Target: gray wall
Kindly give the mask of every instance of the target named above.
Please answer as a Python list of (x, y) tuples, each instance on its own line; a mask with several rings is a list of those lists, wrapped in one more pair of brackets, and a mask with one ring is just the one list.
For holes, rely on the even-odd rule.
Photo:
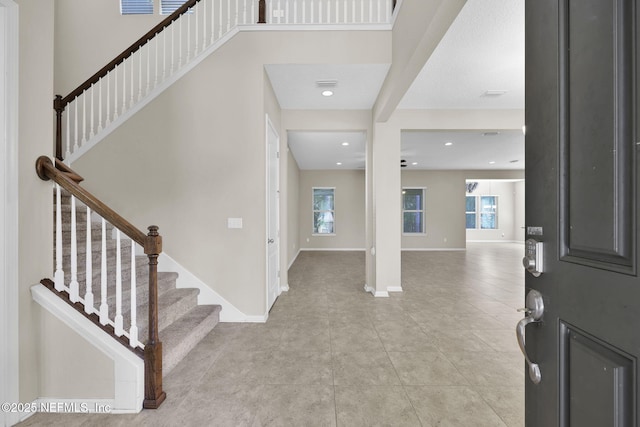
[[(299, 228), (300, 248), (305, 249), (365, 249), (365, 172), (361, 170), (349, 170), (345, 171), (331, 170), (302, 170), (300, 174), (299, 197)], [(313, 187), (335, 187), (335, 235), (321, 236), (313, 236), (312, 192)]]

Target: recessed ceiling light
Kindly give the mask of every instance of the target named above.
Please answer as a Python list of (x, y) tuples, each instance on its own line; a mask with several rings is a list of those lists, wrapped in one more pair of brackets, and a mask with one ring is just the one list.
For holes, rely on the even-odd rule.
[(490, 161), (489, 164), (494, 164), (497, 162), (493, 161)]
[(413, 167), (414, 166), (418, 165), (418, 162), (412, 162)]
[(343, 164), (341, 162), (337, 162), (336, 165), (340, 166)]
[(322, 93), (323, 96), (328, 97), (332, 96), (334, 93), (333, 91), (329, 90), (324, 90)]
[(451, 146), (454, 144), (451, 142), (447, 142), (443, 145), (447, 146)]
[(345, 146), (349, 146), (349, 142), (342, 142), (342, 144), (340, 145)]

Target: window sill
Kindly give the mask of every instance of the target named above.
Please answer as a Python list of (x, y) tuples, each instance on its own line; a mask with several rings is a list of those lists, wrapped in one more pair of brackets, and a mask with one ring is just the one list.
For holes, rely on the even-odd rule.
[(336, 234), (334, 233), (330, 234), (312, 234), (312, 237), (327, 237), (336, 236)]
[(427, 233), (425, 232), (418, 232), (414, 233), (402, 233), (402, 236), (406, 236), (421, 237), (426, 237)]

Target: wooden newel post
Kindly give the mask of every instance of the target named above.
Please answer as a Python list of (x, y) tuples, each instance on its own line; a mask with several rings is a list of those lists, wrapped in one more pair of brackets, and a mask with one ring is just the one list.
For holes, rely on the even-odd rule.
[(258, 1), (259, 5), (259, 13), (258, 24), (265, 24), (266, 22), (266, 1), (264, 0), (260, 0)]
[(144, 251), (149, 260), (149, 337), (144, 349), (145, 357), (144, 361), (145, 365), (145, 397), (143, 407), (149, 409), (157, 409), (165, 399), (166, 395), (162, 388), (162, 344), (159, 339), (158, 332), (158, 307), (157, 272), (158, 256), (162, 251), (162, 238), (159, 234), (157, 225), (148, 227), (149, 232), (145, 240)]
[(62, 95), (56, 95), (54, 102), (54, 109), (56, 112), (56, 127), (55, 156), (58, 160), (63, 161), (62, 152), (62, 116), (64, 109), (62, 105)]

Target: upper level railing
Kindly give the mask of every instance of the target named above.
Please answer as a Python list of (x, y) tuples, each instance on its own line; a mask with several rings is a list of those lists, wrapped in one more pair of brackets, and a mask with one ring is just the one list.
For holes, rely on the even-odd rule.
[(56, 117), (55, 157), (60, 160), (69, 159), (72, 154), (77, 156), (89, 147), (88, 142), (108, 128), (112, 129), (116, 123), (122, 122), (152, 94), (168, 86), (197, 60), (204, 57), (227, 39), (238, 26), (259, 23), (275, 25), (353, 25), (390, 23), (395, 0), (188, 0), (182, 6), (153, 28), (66, 96), (57, 95), (54, 101)]
[[(145, 369), (145, 408), (157, 408), (166, 397), (162, 387), (162, 345), (159, 338), (158, 315), (158, 290), (157, 259), (162, 250), (162, 239), (156, 226), (150, 226), (148, 235), (141, 231), (78, 184), (84, 179), (57, 159), (55, 167), (49, 157), (41, 156), (36, 163), (36, 172), (41, 179), (55, 181), (55, 256), (54, 289), (59, 292), (66, 292), (71, 303), (81, 303), (85, 314), (135, 352), (144, 357)], [(148, 292), (138, 288), (136, 266), (136, 244), (141, 246), (148, 258)], [(147, 297), (148, 316), (148, 339), (143, 346), (138, 337), (138, 302)], [(61, 188), (65, 189), (69, 195), (63, 212)], [(124, 304), (123, 294), (128, 294), (129, 304)], [(115, 262), (108, 266), (108, 259), (115, 256)], [(94, 286), (94, 274), (99, 286)], [(77, 201), (82, 202), (85, 206), (77, 206)], [(78, 216), (85, 217), (78, 221)], [(130, 238), (130, 242), (122, 243)]]

